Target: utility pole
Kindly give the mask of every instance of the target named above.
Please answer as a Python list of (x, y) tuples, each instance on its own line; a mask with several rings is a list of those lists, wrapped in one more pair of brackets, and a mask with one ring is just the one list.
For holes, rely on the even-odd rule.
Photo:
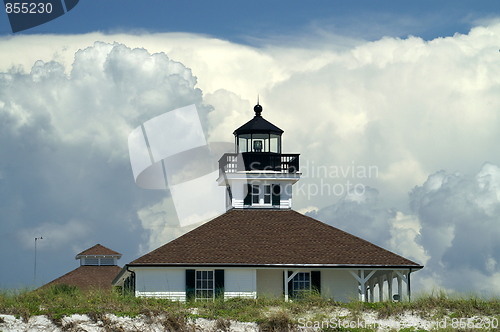
[(34, 269), (34, 285), (36, 288), (36, 284), (37, 264), (37, 240), (41, 240), (44, 238), (41, 236), (39, 237), (35, 237), (34, 242), (35, 240), (35, 252)]

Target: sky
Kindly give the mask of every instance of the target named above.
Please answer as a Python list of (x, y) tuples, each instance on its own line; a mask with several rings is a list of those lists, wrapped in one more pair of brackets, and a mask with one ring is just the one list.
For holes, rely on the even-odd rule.
[(403, 2), (399, 1), (317, 1), (312, 4), (296, 1), (146, 1), (103, 1), (85, 0), (60, 18), (22, 32), (12, 33), (6, 14), (0, 14), (0, 225), (0, 261), (2, 265), (0, 288), (34, 287), (34, 237), (44, 237), (37, 242), (37, 286), (52, 280), (79, 266), (74, 255), (98, 243), (122, 253), (121, 266), (198, 226), (180, 224), (170, 190), (143, 189), (135, 183), (128, 148), (128, 137), (133, 130), (149, 120), (181, 107), (195, 104), (207, 143), (234, 141), (232, 132), (252, 117), (257, 95), (264, 109), (262, 115), (283, 130), (283, 152), (300, 154), (302, 178), (294, 187), (293, 209), (373, 242), (426, 266), (411, 278), (416, 291), (446, 290), (500, 295), (500, 157), (497, 143), (500, 139), (500, 6), (494, 1), (440, 1)]

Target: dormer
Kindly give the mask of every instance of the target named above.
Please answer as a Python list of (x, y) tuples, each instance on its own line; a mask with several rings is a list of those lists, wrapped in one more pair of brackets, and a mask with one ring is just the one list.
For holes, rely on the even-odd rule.
[(99, 244), (98, 244), (76, 255), (75, 259), (80, 259), (80, 266), (110, 266), (117, 265), (117, 260), (121, 258), (122, 254), (119, 253)]

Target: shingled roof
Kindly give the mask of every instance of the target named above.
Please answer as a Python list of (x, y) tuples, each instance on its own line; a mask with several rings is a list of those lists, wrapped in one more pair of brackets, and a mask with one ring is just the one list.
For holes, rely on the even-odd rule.
[(112, 288), (111, 282), (115, 278), (122, 268), (116, 265), (111, 266), (81, 266), (70, 272), (58, 278), (43, 286), (44, 287), (50, 286), (56, 284), (64, 284), (78, 287), (82, 290), (98, 289), (105, 290), (111, 290)]
[(353, 235), (292, 210), (261, 210), (253, 209), (243, 210), (233, 209), (151, 252), (131, 262), (128, 266), (164, 266), (181, 265), (245, 266), (328, 266), (332, 267), (367, 266), (402, 267), (423, 268), (418, 264)]
[(273, 133), (281, 135), (284, 131), (271, 123), (260, 116), (255, 116), (255, 117), (234, 131), (233, 134), (236, 135), (251, 133), (260, 132), (266, 132)]
[(96, 245), (90, 248), (85, 250), (78, 254), (76, 256), (77, 260), (80, 256), (117, 256), (121, 257), (123, 255), (119, 253), (104, 246), (100, 244), (96, 244)]

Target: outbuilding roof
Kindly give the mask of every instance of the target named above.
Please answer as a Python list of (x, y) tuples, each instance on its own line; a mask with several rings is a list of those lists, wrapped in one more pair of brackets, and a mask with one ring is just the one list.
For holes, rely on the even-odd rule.
[(76, 259), (80, 258), (82, 256), (115, 256), (120, 257), (123, 255), (119, 253), (104, 246), (100, 244), (97, 244), (92, 247), (83, 251), (80, 253), (76, 255)]
[(233, 209), (151, 252), (131, 262), (128, 266), (169, 266), (173, 265), (190, 266), (198, 265), (227, 266), (308, 266), (341, 267), (364, 266), (423, 268), (419, 264), (353, 235), (292, 210)]
[(50, 286), (56, 284), (64, 284), (78, 287), (82, 290), (98, 289), (105, 290), (110, 290), (113, 288), (111, 283), (116, 276), (121, 271), (121, 267), (114, 265), (112, 266), (81, 266), (70, 272), (58, 278), (43, 286), (44, 287)]

